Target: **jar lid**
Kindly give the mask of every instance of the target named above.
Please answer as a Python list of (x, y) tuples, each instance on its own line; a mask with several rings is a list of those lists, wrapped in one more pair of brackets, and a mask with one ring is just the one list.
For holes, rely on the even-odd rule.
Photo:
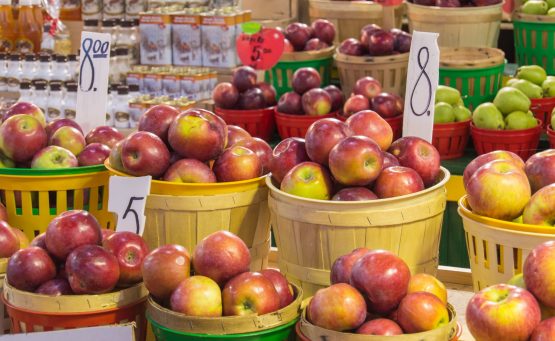
[(39, 56), (39, 61), (42, 62), (50, 62), (51, 60), (51, 56), (50, 54), (42, 53)]
[(68, 92), (77, 92), (77, 83), (73, 82), (68, 82), (67, 84), (66, 82), (66, 87)]
[(102, 27), (112, 27), (116, 26), (116, 21), (113, 19), (104, 19), (106, 20), (102, 20)]
[(59, 82), (51, 82), (50, 85), (50, 91), (60, 91), (62, 87), (62, 84)]
[(127, 95), (129, 91), (129, 90), (128, 86), (124, 85), (121, 85), (117, 87), (117, 91), (118, 95)]
[(36, 90), (46, 90), (47, 84), (45, 81), (37, 81), (33, 83)]
[(64, 63), (67, 62), (67, 57), (64, 55), (57, 55), (56, 58), (56, 62), (60, 63)]
[(70, 54), (66, 57), (68, 57), (68, 60), (74, 62), (72, 61), (77, 61), (77, 55), (75, 54)]
[(140, 88), (139, 90), (139, 85), (137, 84), (129, 84), (128, 87), (130, 92), (139, 92)]
[(131, 20), (122, 20), (120, 23), (121, 27), (123, 27), (128, 28), (133, 26), (133, 21)]
[(25, 61), (36, 61), (37, 59), (35, 55), (36, 54), (26, 54), (24, 58)]
[(129, 51), (128, 53), (128, 48), (123, 47), (120, 47), (116, 48), (116, 55), (119, 56), (124, 56), (128, 55)]
[(31, 89), (31, 85), (30, 81), (21, 81), (20, 83), (20, 87), (18, 87), (22, 90), (29, 90)]
[(88, 19), (84, 20), (84, 26), (93, 26), (97, 27), (99, 22), (99, 20), (97, 19)]
[(20, 61), (21, 57), (20, 54), (15, 53), (11, 53), (13, 54), (10, 54), (10, 61)]

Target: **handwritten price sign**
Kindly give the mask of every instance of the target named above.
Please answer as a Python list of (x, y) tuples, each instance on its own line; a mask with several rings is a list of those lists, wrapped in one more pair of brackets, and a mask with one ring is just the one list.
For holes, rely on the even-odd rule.
[(73, 329), (54, 331), (7, 335), (1, 337), (3, 341), (71, 341), (75, 340), (86, 341), (109, 340), (131, 341), (135, 340), (133, 333), (134, 333), (132, 325), (128, 324), (129, 325), (121, 325), (105, 326)]
[(268, 70), (278, 63), (284, 49), (284, 37), (282, 33), (275, 29), (264, 28), (256, 33), (251, 34), (243, 33), (237, 37), (236, 43), (238, 56), (243, 64), (247, 65), (259, 70)]
[(405, 109), (403, 121), (403, 136), (416, 136), (426, 140), (431, 143), (432, 141), (434, 114), (435, 92), (438, 84), (439, 72), (439, 49), (437, 43), (438, 34), (434, 33), (413, 31), (413, 33), (408, 66), (408, 70), (405, 100)]
[(110, 194), (108, 202), (108, 210), (117, 214), (117, 224), (116, 231), (127, 231), (142, 235), (144, 230), (145, 222), (145, 218), (144, 214), (147, 196), (150, 192), (151, 176), (135, 177), (129, 177), (111, 176), (109, 180), (109, 190)]

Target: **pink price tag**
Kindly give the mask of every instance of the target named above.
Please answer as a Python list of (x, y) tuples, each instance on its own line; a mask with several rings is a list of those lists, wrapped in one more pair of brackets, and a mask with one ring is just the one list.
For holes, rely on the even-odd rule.
[(236, 43), (238, 56), (243, 64), (247, 65), (259, 70), (268, 70), (277, 64), (284, 50), (284, 37), (282, 33), (276, 29), (266, 28), (262, 28), (258, 33), (252, 34), (243, 33), (237, 37)]

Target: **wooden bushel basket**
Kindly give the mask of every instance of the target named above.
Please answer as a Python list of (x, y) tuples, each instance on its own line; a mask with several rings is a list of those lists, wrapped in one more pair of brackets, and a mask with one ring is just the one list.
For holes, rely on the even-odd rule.
[[(0, 298), (0, 336), (4, 334), (9, 334), (10, 328), (11, 323), (4, 304)], [(0, 295), (2, 295), (3, 284), (8, 262), (8, 258), (2, 258), (0, 261)]]

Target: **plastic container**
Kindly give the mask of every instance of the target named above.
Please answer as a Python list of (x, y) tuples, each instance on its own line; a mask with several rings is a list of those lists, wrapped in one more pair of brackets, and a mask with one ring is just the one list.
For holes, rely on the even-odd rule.
[(1, 198), (6, 207), (8, 214), (8, 223), (21, 229), (31, 241), (37, 235), (45, 231), (50, 221), (59, 214), (71, 209), (83, 209), (87, 210), (96, 217), (104, 228), (114, 229), (116, 221), (114, 214), (108, 211), (108, 187), (109, 173), (103, 165), (51, 170), (45, 170), (14, 168), (0, 168), (0, 188)]
[(450, 48), (446, 47), (440, 49), (440, 58), (439, 81), (440, 84), (456, 88), (460, 91), (464, 102), (465, 106), (472, 110), (480, 104), (492, 101), (501, 86), (505, 62), (505, 54), (501, 49), (481, 47), (483, 48), (470, 47), (456, 48)]
[(555, 97), (550, 98), (531, 99), (531, 106), (530, 110), (533, 112), (535, 117), (542, 122), (542, 131), (546, 131), (548, 126), (550, 125), (551, 115), (552, 112), (555, 107)]
[(333, 113), (322, 116), (294, 115), (281, 113), (275, 110), (275, 119), (278, 132), (281, 139), (285, 139), (289, 137), (297, 137), (304, 138), (308, 129), (312, 123), (320, 119), (325, 118), (335, 118), (337, 114)]
[(227, 124), (240, 126), (248, 132), (254, 137), (258, 137), (267, 141), (270, 141), (273, 135), (275, 128), (274, 111), (274, 107), (257, 110), (240, 110), (224, 109), (215, 107), (215, 113), (221, 117)]
[[(0, 298), (0, 336), (4, 334), (9, 334), (10, 328), (11, 323), (4, 304)], [(2, 292), (5, 274), (7, 266), (8, 258), (0, 258), (0, 295), (2, 295)]]
[(395, 198), (355, 202), (341, 202), (309, 199), (291, 195), (281, 191), (275, 186), (270, 178), (265, 179), (270, 192), (268, 204), (271, 214), (271, 224), (278, 250), (278, 264), (281, 271), (291, 282), (301, 287), (306, 297), (312, 296), (317, 290), (330, 285), (330, 270), (334, 260), (358, 247), (378, 248), (390, 250), (405, 260), (412, 273), (423, 273), (435, 274), (438, 266), (439, 245), (443, 215), (446, 205), (446, 192), (445, 185), (450, 176), (448, 169), (442, 168), (440, 180), (437, 184), (420, 192)]
[(470, 126), (471, 134), (475, 150), (479, 155), (498, 150), (504, 150), (513, 152), (519, 155), (524, 161), (534, 154), (537, 150), (542, 129), (542, 125), (541, 121), (538, 121), (538, 125), (533, 128), (518, 130), (503, 130), (485, 129), (477, 128), (472, 122)]
[(399, 116), (389, 118), (385, 118), (385, 122), (386, 120), (390, 125), (392, 129), (393, 133), (393, 141), (397, 140), (398, 139), (402, 136), (403, 122), (403, 115), (399, 115)]
[(555, 132), (551, 126), (550, 124), (547, 129), (547, 135), (550, 147), (551, 148), (555, 148)]
[(555, 230), (550, 226), (529, 225), (494, 219), (474, 214), (469, 207), (465, 196), (459, 200), (458, 212), (462, 219), (465, 232), (467, 248), (470, 262), (474, 291), (478, 291), (495, 284), (506, 283), (515, 275), (522, 272), (524, 262), (528, 254), (539, 244), (555, 239)]
[(468, 142), (468, 140), (470, 133), (470, 124), (471, 120), (466, 120), (468, 121), (448, 123), (434, 124), (433, 130), (432, 143), (438, 151), (442, 160), (448, 160), (462, 157)]
[(555, 74), (555, 61), (553, 57), (555, 53), (555, 17), (544, 15), (529, 15), (521, 13), (514, 13), (513, 18), (515, 49), (515, 54), (518, 65), (540, 65), (551, 75)]

